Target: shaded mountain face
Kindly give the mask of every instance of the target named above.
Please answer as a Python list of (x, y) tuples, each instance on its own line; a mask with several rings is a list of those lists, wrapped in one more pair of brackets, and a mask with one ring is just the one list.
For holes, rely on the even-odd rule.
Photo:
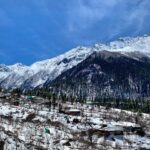
[(125, 53), (117, 52), (102, 51), (100, 52), (95, 52), (91, 55), (85, 60), (76, 66), (70, 69), (62, 74), (53, 81), (45, 84), (45, 86), (53, 88), (56, 93), (60, 92), (65, 93), (69, 95), (76, 96), (82, 98), (87, 98), (92, 99), (106, 97), (106, 98), (110, 97), (117, 98), (130, 98), (134, 99), (140, 97), (150, 97), (150, 58), (142, 53), (138, 52)]

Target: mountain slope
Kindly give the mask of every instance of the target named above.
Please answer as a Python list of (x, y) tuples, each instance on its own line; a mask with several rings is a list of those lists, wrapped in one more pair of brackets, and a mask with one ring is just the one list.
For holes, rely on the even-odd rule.
[[(142, 36), (144, 37), (128, 38), (120, 38), (119, 40), (105, 44), (96, 44), (92, 47), (78, 47), (71, 50), (62, 55), (56, 57), (51, 59), (49, 59), (42, 61), (36, 62), (30, 66), (26, 66), (21, 64), (17, 64), (9, 66), (1, 65), (0, 68), (0, 86), (4, 88), (16, 88), (18, 87), (24, 89), (31, 89), (36, 87), (43, 86), (44, 82), (51, 81), (57, 77), (62, 73), (75, 66), (84, 60), (95, 51), (100, 51), (104, 50), (111, 51), (113, 52), (118, 51), (124, 54), (128, 55), (128, 52), (133, 52), (138, 51), (150, 56), (149, 49), (150, 51), (150, 36)], [(130, 53), (130, 57), (134, 57), (138, 59), (136, 54), (131, 55)]]
[(122, 54), (122, 52), (118, 52), (100, 51), (101, 52), (96, 52), (91, 55), (85, 60), (76, 66), (62, 74), (53, 81), (44, 85), (48, 87), (53, 87), (56, 93), (61, 92), (66, 93), (69, 95), (85, 98), (91, 99), (104, 97), (123, 98), (135, 98), (144, 96), (149, 98), (150, 94), (150, 58), (142, 53), (137, 52), (127, 53)]

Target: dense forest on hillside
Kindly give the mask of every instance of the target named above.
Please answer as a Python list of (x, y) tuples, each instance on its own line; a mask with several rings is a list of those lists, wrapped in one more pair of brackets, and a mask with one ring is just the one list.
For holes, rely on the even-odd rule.
[(106, 106), (107, 109), (112, 108), (116, 108), (124, 110), (128, 110), (136, 112), (150, 113), (150, 100), (145, 98), (141, 98), (133, 100), (134, 99), (126, 99), (104, 98), (98, 98), (91, 100), (81, 98), (83, 97), (78, 97), (68, 96), (65, 94), (61, 93), (57, 94), (53, 92), (52, 93), (52, 88), (51, 90), (45, 89), (43, 89), (45, 88), (36, 90), (28, 91), (24, 94), (29, 95), (31, 95), (38, 96), (49, 99), (50, 103), (50, 105), (52, 105), (56, 103), (56, 101), (61, 101), (63, 103), (68, 102), (72, 102), (72, 103), (76, 102), (82, 103), (86, 103), (90, 105)]

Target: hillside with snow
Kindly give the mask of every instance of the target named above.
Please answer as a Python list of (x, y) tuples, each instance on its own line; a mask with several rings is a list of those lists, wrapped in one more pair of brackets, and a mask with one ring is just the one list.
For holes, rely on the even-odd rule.
[(150, 97), (150, 75), (149, 77), (150, 71), (150, 57), (139, 52), (129, 52), (125, 54), (119, 52), (102, 51), (96, 52), (92, 54), (86, 59), (76, 66), (68, 70), (62, 74), (52, 81), (45, 83), (45, 87), (52, 89), (56, 93), (61, 93), (66, 94), (73, 97), (79, 97), (82, 99), (99, 99), (105, 98), (132, 99), (136, 99), (144, 97), (146, 98)]
[(150, 115), (141, 113), (134, 113), (130, 111), (121, 110), (112, 108), (113, 109), (106, 109), (105, 107), (85, 104), (75, 103), (71, 104), (70, 102), (64, 103), (56, 102), (60, 104), (56, 107), (53, 105), (50, 106), (46, 105), (47, 100), (36, 96), (35, 101), (28, 101), (23, 98), (19, 98), (19, 105), (15, 103), (12, 99), (0, 99), (0, 150), (53, 150), (57, 149), (62, 150), (78, 150), (80, 149), (95, 150), (150, 150)]
[(13, 65), (8, 66), (4, 65), (0, 65), (0, 86), (7, 89), (14, 88), (30, 89), (41, 86), (48, 81), (49, 81), (53, 80), (64, 72), (70, 69), (78, 64), (84, 60), (95, 51), (100, 51), (105, 50), (113, 52), (117, 51), (122, 53), (125, 54), (130, 57), (135, 57), (136, 59), (140, 56), (137, 53), (136, 57), (132, 52), (136, 52), (135, 51), (139, 52), (144, 55), (149, 56), (150, 54), (150, 36), (141, 36), (143, 37), (129, 38), (130, 37), (122, 38), (118, 39), (120, 40), (115, 41), (105, 44), (100, 43), (95, 45), (91, 47), (78, 47), (71, 50), (65, 53), (54, 58), (36, 62), (30, 66), (26, 66), (22, 64), (18, 63)]

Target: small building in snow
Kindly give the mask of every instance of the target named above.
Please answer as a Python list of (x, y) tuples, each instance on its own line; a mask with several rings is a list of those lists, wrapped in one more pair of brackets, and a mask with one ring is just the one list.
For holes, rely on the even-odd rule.
[(78, 109), (68, 109), (70, 110), (66, 110), (65, 113), (66, 114), (76, 116), (80, 116), (81, 115), (81, 111)]

